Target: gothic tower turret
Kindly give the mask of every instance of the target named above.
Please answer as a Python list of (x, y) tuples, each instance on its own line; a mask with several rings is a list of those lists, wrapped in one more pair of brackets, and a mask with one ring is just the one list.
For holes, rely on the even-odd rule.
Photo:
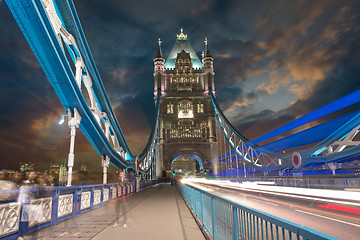
[(160, 37), (158, 41), (158, 46), (156, 54), (154, 61), (154, 79), (155, 77), (154, 86), (154, 95), (157, 96), (157, 91), (159, 91), (159, 90), (163, 92), (165, 90), (164, 81), (163, 82), (164, 76), (164, 61), (163, 55), (161, 49), (161, 42)]
[(203, 56), (204, 72), (203, 76), (204, 74), (205, 91), (209, 91), (211, 89), (215, 95), (214, 74), (215, 76), (213, 65), (213, 59), (211, 55), (210, 51), (208, 48), (208, 41), (206, 37), (204, 42), (205, 44), (205, 50)]

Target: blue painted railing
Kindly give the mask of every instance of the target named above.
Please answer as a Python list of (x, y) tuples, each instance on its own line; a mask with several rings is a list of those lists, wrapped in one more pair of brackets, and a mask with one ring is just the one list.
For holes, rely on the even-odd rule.
[(179, 183), (178, 187), (184, 199), (190, 208), (192, 212), (201, 223), (203, 231), (207, 232), (214, 239), (228, 240), (269, 239), (315, 239), (319, 240), (326, 239), (337, 239), (314, 230), (285, 220), (257, 210), (244, 206), (208, 192), (183, 184)]
[[(7, 200), (0, 202), (0, 239), (7, 239), (5, 240), (15, 239), (19, 236), (32, 233), (82, 214), (104, 205), (117, 198), (130, 195), (152, 184), (151, 181), (142, 181), (138, 184), (131, 182), (125, 186), (120, 186), (116, 183), (109, 184), (70, 186), (72, 187), (57, 187), (37, 189), (31, 189), (31, 193), (32, 199), (29, 205), (29, 222), (21, 222), (20, 219), (24, 208), (16, 201), (19, 194), (19, 190), (7, 191), (0, 191), (0, 194), (7, 197)], [(41, 211), (40, 218), (38, 212)]]

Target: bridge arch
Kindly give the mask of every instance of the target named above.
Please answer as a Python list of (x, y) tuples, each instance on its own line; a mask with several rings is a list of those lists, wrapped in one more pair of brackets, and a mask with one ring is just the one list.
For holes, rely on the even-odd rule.
[(203, 163), (201, 159), (197, 154), (193, 153), (180, 153), (176, 154), (173, 158), (171, 162), (171, 169), (173, 169), (173, 165), (175, 161), (183, 158), (188, 158), (193, 159), (198, 163), (200, 172), (202, 169), (203, 171)]

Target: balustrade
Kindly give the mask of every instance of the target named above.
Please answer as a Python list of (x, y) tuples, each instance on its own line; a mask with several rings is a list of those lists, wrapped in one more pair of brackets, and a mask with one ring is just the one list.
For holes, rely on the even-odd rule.
[[(36, 197), (30, 201), (29, 212), (29, 222), (27, 226), (20, 226), (20, 217), (24, 208), (16, 200), (19, 193), (19, 190), (9, 191), (0, 191), (0, 194), (11, 194), (11, 200), (0, 202), (0, 238), (9, 239), (15, 238), (24, 232), (31, 233), (79, 215), (83, 213), (94, 209), (108, 203), (110, 198), (114, 199), (133, 194), (137, 191), (136, 186), (136, 182), (132, 182), (127, 185), (121, 187), (116, 184), (93, 185), (64, 187), (59, 187), (36, 189), (31, 190), (33, 196), (47, 196), (45, 197)], [(147, 184), (140, 184), (141, 189), (147, 187)]]

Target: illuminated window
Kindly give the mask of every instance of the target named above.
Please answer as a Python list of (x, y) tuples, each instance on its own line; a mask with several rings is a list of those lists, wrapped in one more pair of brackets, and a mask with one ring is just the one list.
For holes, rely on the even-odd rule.
[(174, 110), (173, 105), (174, 104), (171, 103), (167, 104), (167, 113), (170, 114), (174, 113)]
[(178, 118), (193, 118), (193, 106), (191, 102), (192, 101), (186, 100), (182, 100), (184, 101), (180, 101), (178, 105)]
[(202, 103), (198, 103), (197, 106), (197, 112), (199, 113), (203, 113), (204, 111), (204, 105)]
[(194, 130), (194, 137), (198, 137), (202, 134), (201, 133), (199, 130), (201, 129), (196, 128)]

